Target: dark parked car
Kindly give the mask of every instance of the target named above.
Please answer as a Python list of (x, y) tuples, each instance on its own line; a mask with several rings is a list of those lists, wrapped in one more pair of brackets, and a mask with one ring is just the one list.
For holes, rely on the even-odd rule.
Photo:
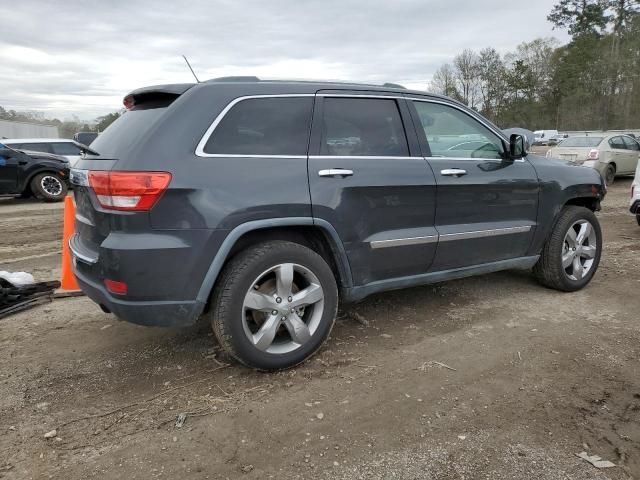
[(78, 133), (74, 134), (73, 140), (83, 145), (89, 146), (98, 136), (98, 132), (76, 132)]
[(225, 78), (202, 83), (158, 86), (135, 90), (124, 99), (128, 111), (95, 140), (91, 147), (100, 155), (85, 155), (71, 172), (77, 201), (76, 234), (69, 240), (80, 288), (104, 309), (128, 321), (144, 325), (177, 326), (192, 324), (203, 315), (211, 321), (216, 337), (227, 352), (246, 365), (267, 371), (297, 365), (316, 351), (332, 331), (339, 300), (352, 303), (377, 292), (509, 269), (531, 269), (542, 284), (565, 292), (583, 288), (597, 271), (602, 245), (601, 229), (594, 214), (606, 192), (600, 174), (594, 170), (526, 154), (522, 136), (507, 137), (482, 116), (449, 98), (399, 88), (329, 83), (262, 81), (255, 78)]
[(15, 150), (0, 144), (0, 195), (19, 195), (23, 197), (34, 196), (41, 200), (50, 202), (63, 200), (67, 193), (69, 177), (69, 163), (66, 158), (58, 155), (22, 150)]

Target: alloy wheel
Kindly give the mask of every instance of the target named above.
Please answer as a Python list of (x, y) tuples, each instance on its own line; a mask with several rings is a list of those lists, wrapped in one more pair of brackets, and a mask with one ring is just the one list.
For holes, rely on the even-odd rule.
[(596, 231), (588, 220), (578, 220), (568, 230), (565, 236), (564, 240), (562, 256), (562, 266), (568, 278), (575, 281), (579, 281), (591, 271), (598, 248)]
[(257, 349), (274, 354), (283, 354), (296, 350), (309, 341), (319, 327), (324, 307), (324, 293), (319, 280), (313, 272), (304, 266), (292, 263), (283, 263), (270, 268), (258, 276), (245, 296), (242, 311), (243, 328), (246, 336)]
[(63, 190), (63, 186), (61, 181), (57, 177), (50, 175), (46, 175), (41, 178), (40, 184), (43, 190), (48, 194), (52, 196), (57, 196), (61, 194)]

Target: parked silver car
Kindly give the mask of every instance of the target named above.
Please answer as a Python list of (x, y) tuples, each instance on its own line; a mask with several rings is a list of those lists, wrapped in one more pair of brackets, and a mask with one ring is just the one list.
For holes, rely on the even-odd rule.
[(634, 175), (640, 156), (640, 145), (636, 139), (628, 135), (604, 133), (600, 135), (574, 136), (567, 138), (546, 153), (547, 158), (556, 158), (596, 169), (600, 172), (607, 184), (611, 184), (617, 175)]

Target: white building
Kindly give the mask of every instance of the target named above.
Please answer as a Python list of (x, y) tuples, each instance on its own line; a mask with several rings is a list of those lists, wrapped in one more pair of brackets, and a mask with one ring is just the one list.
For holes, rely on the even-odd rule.
[(56, 126), (31, 123), (0, 120), (0, 139), (5, 138), (59, 138), (58, 128)]

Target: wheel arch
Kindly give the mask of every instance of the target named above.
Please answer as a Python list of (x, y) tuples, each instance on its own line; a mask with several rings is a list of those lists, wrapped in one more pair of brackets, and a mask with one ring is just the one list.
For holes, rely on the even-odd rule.
[(228, 261), (240, 251), (249, 246), (267, 240), (286, 240), (301, 244), (311, 248), (325, 258), (334, 272), (339, 285), (344, 289), (353, 286), (350, 267), (343, 244), (333, 226), (324, 220), (307, 217), (295, 217), (258, 220), (245, 223), (236, 227), (228, 234), (215, 256), (205, 276), (196, 300), (207, 304), (220, 273)]

